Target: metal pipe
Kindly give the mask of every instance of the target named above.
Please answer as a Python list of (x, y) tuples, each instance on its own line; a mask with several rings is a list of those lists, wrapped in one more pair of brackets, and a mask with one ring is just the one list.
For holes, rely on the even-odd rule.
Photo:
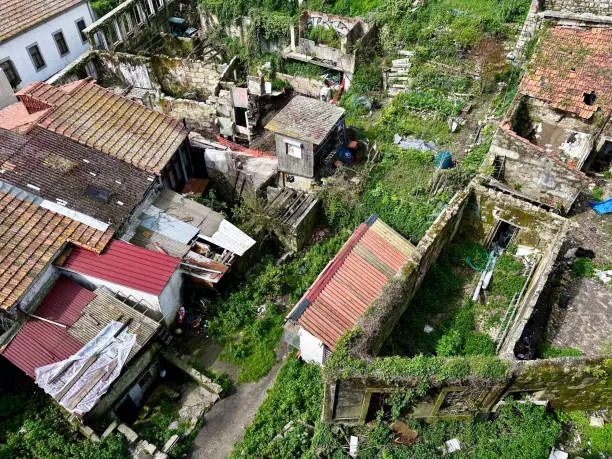
[(68, 326), (64, 324), (50, 320), (34, 314), (29, 313), (20, 308), (21, 313), (22, 312), (29, 317), (33, 318), (64, 328), (68, 328)]

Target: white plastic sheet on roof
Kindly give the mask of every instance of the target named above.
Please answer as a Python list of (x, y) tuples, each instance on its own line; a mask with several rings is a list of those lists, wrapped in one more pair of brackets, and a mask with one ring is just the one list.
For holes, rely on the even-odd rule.
[[(35, 369), (36, 383), (48, 394), (55, 398), (65, 385), (75, 377), (84, 366), (89, 358), (100, 351), (100, 355), (68, 391), (58, 402), (70, 412), (81, 415), (90, 411), (118, 377), (136, 341), (136, 335), (125, 330), (117, 337), (113, 338), (114, 334), (121, 328), (123, 324), (113, 320), (76, 354), (65, 360)], [(71, 366), (58, 378), (53, 383), (49, 383), (65, 366), (68, 362), (72, 362)], [(111, 370), (114, 361), (117, 365)], [(100, 380), (94, 384), (96, 379)]]

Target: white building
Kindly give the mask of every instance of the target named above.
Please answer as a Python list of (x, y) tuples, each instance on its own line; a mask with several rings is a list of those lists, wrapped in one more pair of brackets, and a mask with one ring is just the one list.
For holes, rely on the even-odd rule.
[(72, 62), (89, 49), (89, 43), (82, 31), (94, 21), (95, 16), (87, 0), (0, 0), (0, 66), (14, 88), (20, 88), (32, 82), (46, 80)]

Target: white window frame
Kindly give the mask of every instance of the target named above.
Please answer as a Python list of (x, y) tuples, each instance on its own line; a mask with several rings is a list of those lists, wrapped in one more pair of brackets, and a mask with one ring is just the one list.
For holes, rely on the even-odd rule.
[(299, 142), (287, 139), (284, 139), (285, 147), (285, 151), (287, 155), (298, 159), (302, 159), (303, 155), (303, 147), (301, 142)]

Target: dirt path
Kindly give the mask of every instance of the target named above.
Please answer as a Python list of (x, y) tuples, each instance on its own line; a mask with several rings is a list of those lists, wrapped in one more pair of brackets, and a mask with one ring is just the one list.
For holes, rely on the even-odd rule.
[(268, 389), (273, 385), (280, 367), (284, 364), (289, 350), (288, 346), (282, 341), (279, 351), (279, 361), (265, 377), (254, 383), (245, 383), (238, 386), (234, 394), (216, 403), (210, 411), (204, 417), (205, 423), (194, 442), (194, 446), (191, 456), (192, 458), (223, 459), (227, 458), (233, 450), (234, 444), (242, 439), (245, 429), (251, 422), (255, 413), (266, 397)]

